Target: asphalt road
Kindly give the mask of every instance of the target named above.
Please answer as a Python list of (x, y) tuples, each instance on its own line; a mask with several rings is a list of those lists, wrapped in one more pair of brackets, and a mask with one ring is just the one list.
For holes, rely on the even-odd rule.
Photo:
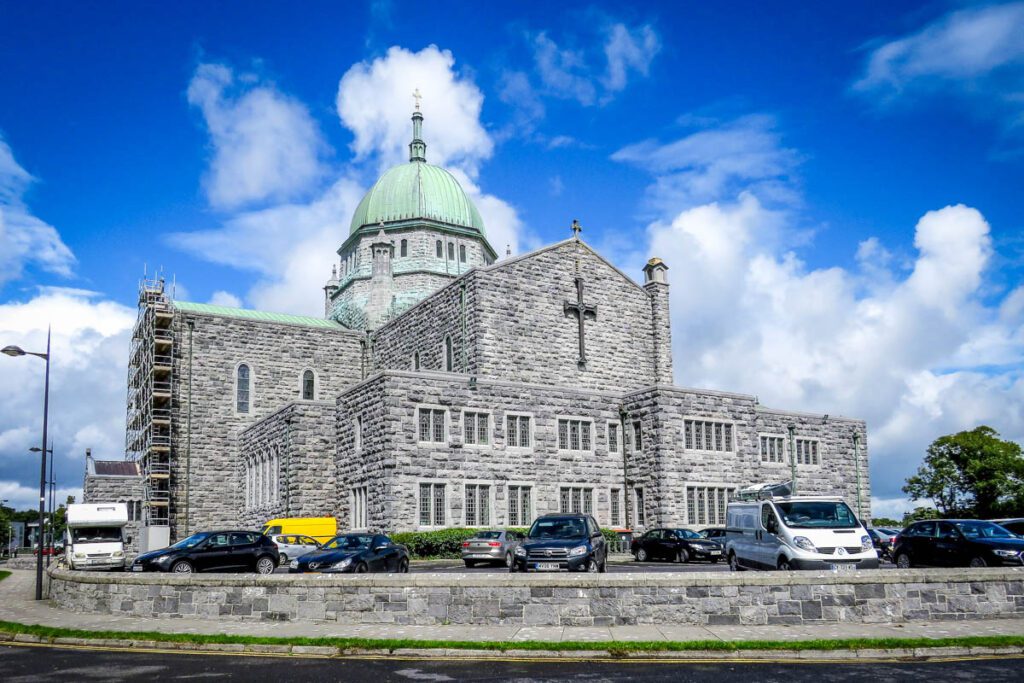
[(0, 667), (5, 683), (21, 683), (44, 680), (83, 681), (143, 681), (204, 680), (350, 681), (399, 682), (492, 681), (583, 681), (606, 682), (642, 680), (647, 681), (720, 681), (731, 680), (795, 683), (800, 682), (884, 680), (915, 681), (978, 680), (989, 682), (1018, 681), (1024, 660), (1016, 658), (921, 662), (742, 663), (738, 662), (692, 663), (626, 663), (607, 661), (480, 661), (404, 659), (318, 659), (312, 658), (191, 654), (4, 646), (0, 648)]

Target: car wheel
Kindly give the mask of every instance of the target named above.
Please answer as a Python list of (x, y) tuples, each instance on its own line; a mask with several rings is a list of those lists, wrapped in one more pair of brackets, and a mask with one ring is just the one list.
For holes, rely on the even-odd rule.
[(677, 555), (677, 562), (682, 563), (687, 563), (689, 560), (689, 552), (685, 549), (680, 549)]
[(792, 566), (789, 560), (785, 557), (781, 557), (778, 561), (777, 567), (779, 571), (787, 571), (787, 572), (792, 570)]
[(969, 567), (974, 568), (978, 568), (987, 567), (988, 565), (985, 559), (981, 557), (973, 557), (969, 563)]
[(357, 565), (355, 569), (355, 573), (368, 573), (368, 567), (365, 562), (362, 562)]
[(465, 560), (464, 563), (466, 568), (472, 568), (476, 565), (475, 561), (467, 560)]
[(282, 553), (279, 556), (279, 562), (280, 566), (286, 566), (288, 563), (288, 557), (286, 554)]
[(897, 568), (904, 569), (911, 568), (912, 564), (909, 555), (905, 553), (899, 553), (895, 559), (895, 563)]
[(646, 550), (641, 548), (637, 550), (635, 556), (636, 560), (640, 562), (644, 562), (648, 560), (648, 554)]
[(194, 571), (191, 563), (185, 560), (181, 560), (174, 563), (171, 568), (171, 573), (177, 573), (190, 574)]
[(514, 563), (512, 553), (507, 553), (505, 557), (505, 566), (508, 567), (512, 567)]
[(273, 558), (268, 556), (263, 556), (258, 559), (256, 563), (256, 573), (263, 575), (268, 575), (273, 573), (275, 569), (275, 564)]
[(398, 567), (398, 573), (409, 573), (409, 560), (405, 558), (400, 560)]
[(730, 571), (738, 572), (746, 570), (739, 564), (738, 559), (735, 553), (730, 553), (728, 557)]
[(601, 569), (598, 563), (595, 558), (591, 558), (587, 563), (585, 571), (592, 573), (597, 573)]
[(607, 555), (600, 564), (598, 569), (599, 573), (606, 573), (607, 571)]

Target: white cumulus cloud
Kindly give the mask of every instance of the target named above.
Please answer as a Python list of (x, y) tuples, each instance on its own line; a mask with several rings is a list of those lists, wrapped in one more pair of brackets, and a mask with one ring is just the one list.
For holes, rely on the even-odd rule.
[(21, 277), (26, 266), (33, 265), (46, 272), (66, 277), (71, 276), (75, 258), (55, 228), (33, 215), (24, 201), (24, 194), (35, 179), (16, 161), (12, 149), (0, 135), (0, 286)]
[(282, 93), (271, 84), (259, 83), (251, 74), (237, 77), (231, 68), (222, 64), (199, 64), (188, 88), (188, 102), (200, 109), (211, 138), (212, 159), (204, 184), (209, 201), (214, 207), (228, 209), (266, 200), (283, 200), (308, 194), (324, 171), (319, 157), (327, 149), (318, 129), (304, 104)]

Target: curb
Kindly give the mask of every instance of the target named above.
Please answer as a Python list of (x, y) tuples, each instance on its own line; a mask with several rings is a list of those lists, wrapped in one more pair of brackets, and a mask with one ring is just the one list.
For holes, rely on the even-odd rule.
[(915, 661), (968, 657), (973, 658), (1024, 656), (1024, 647), (952, 647), (843, 650), (677, 650), (618, 652), (607, 650), (547, 650), (513, 649), (504, 650), (439, 648), (399, 648), (383, 650), (328, 646), (218, 643), (64, 637), (44, 638), (36, 635), (0, 632), (0, 642), (34, 646), (57, 646), (133, 650), (156, 650), (196, 653), (332, 658), (389, 656), (399, 658), (444, 660), (449, 659), (476, 660), (589, 660), (632, 661), (667, 660), (684, 662), (721, 660), (738, 661), (866, 661), (870, 660)]

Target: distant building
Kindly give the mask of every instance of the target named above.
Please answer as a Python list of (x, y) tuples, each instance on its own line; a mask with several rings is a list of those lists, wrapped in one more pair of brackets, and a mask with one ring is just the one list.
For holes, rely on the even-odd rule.
[(138, 552), (140, 532), (142, 528), (144, 491), (141, 469), (138, 462), (122, 460), (96, 460), (87, 451), (86, 460), (86, 472), (83, 487), (83, 503), (101, 503), (122, 502), (127, 505), (129, 521), (124, 530), (125, 539), (130, 539), (125, 546), (129, 553)]

